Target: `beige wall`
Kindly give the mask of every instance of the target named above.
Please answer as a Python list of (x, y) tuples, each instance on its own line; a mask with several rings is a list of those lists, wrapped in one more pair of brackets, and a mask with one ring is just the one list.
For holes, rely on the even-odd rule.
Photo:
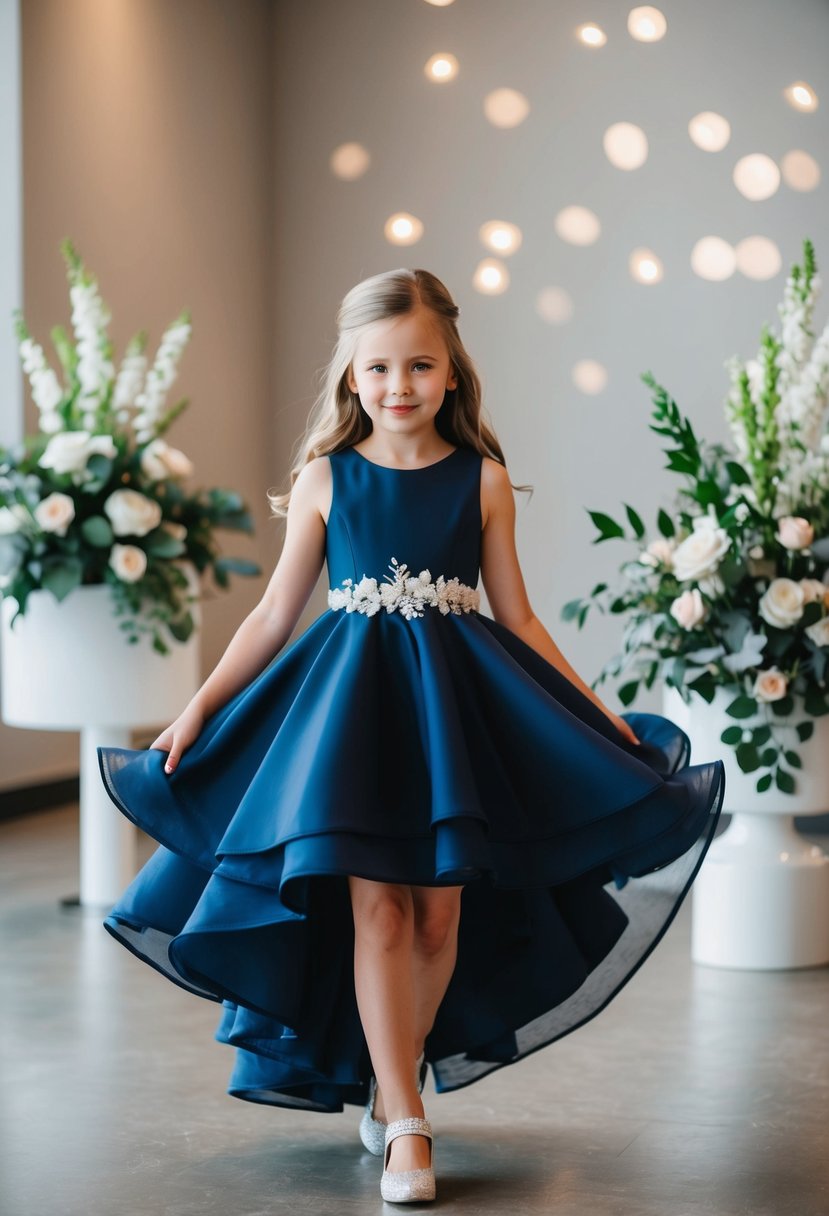
[[(271, 6), (268, 0), (235, 0), (234, 4), (188, 0), (26, 0), (22, 7), (24, 246), (24, 312), (30, 328), (48, 352), (50, 327), (71, 320), (60, 240), (69, 235), (96, 276), (113, 316), (110, 331), (118, 357), (135, 330), (148, 328), (153, 352), (166, 324), (186, 305), (192, 310), (193, 332), (170, 400), (189, 395), (192, 403), (169, 437), (195, 460), (198, 484), (238, 488), (253, 506), (258, 528), (255, 540), (225, 532), (221, 538), (227, 552), (255, 558), (268, 570), (282, 545), (280, 526), (268, 522), (264, 490), (277, 476), (269, 445), (272, 271)], [(77, 735), (25, 731), (0, 726), (0, 779), (4, 788), (77, 772)], [(207, 672), (261, 592), (265, 581), (233, 578), (231, 591), (210, 596), (204, 606), (203, 663)], [(27, 395), (27, 430), (35, 424), (34, 408)]]

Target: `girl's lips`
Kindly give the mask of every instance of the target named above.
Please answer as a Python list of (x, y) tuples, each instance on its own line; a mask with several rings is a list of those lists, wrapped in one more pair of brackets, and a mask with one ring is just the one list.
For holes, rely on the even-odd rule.
[(398, 406), (386, 407), (392, 412), (403, 413), (407, 413), (416, 408), (415, 404), (410, 406)]

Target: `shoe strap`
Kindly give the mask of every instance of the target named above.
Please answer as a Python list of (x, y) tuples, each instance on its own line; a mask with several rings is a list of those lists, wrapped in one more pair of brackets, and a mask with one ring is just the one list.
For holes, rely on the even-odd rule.
[(411, 1116), (392, 1121), (387, 1124), (385, 1135), (385, 1145), (388, 1146), (391, 1141), (397, 1137), (404, 1135), (417, 1134), (426, 1136), (432, 1141), (432, 1128), (428, 1119), (415, 1116)]

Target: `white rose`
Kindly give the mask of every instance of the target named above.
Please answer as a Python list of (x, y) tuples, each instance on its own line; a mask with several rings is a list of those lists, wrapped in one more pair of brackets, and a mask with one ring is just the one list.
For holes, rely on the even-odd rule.
[(166, 521), (164, 525), (165, 530), (175, 539), (180, 540), (184, 540), (187, 535), (187, 528), (183, 525), (174, 521)]
[(172, 447), (160, 438), (156, 438), (143, 450), (140, 461), (142, 470), (151, 480), (160, 480), (170, 477), (176, 478), (191, 476), (194, 466), (187, 456), (179, 450)]
[(55, 433), (48, 443), (38, 463), (43, 467), (53, 469), (57, 474), (76, 473), (84, 471), (91, 454), (101, 454), (113, 459), (118, 452), (110, 435), (91, 435), (85, 430)]
[(800, 585), (804, 592), (804, 601), (807, 603), (820, 601), (823, 602), (827, 588), (824, 583), (820, 580), (812, 578), (803, 578), (799, 580)]
[(685, 590), (671, 605), (669, 611), (682, 628), (689, 630), (693, 628), (703, 620), (708, 612), (698, 588)]
[(111, 493), (104, 503), (104, 510), (112, 525), (114, 534), (119, 536), (128, 535), (143, 536), (155, 528), (161, 522), (162, 512), (159, 504), (141, 493), (128, 489), (120, 489)]
[(709, 577), (699, 579), (698, 584), (700, 591), (712, 598), (716, 598), (724, 594), (725, 590), (725, 584), (719, 574), (714, 574)]
[(824, 617), (806, 628), (805, 632), (817, 646), (824, 646), (829, 645), (829, 617)]
[(639, 555), (639, 563), (655, 567), (662, 564), (669, 568), (672, 564), (673, 554), (676, 547), (676, 540), (668, 538), (657, 538), (649, 544), (645, 550)]
[(147, 566), (147, 554), (137, 546), (115, 543), (112, 547), (109, 560), (109, 564), (120, 580), (127, 582), (135, 582), (142, 578)]
[(780, 700), (786, 695), (788, 684), (787, 676), (775, 667), (759, 672), (753, 688), (753, 695), (759, 702), (770, 702)]
[(41, 501), (34, 510), (34, 516), (41, 529), (45, 532), (53, 533), (60, 536), (65, 536), (69, 525), (75, 517), (75, 509), (73, 500), (70, 496), (60, 492), (53, 492)]
[(767, 623), (778, 628), (787, 628), (796, 623), (802, 616), (805, 596), (800, 584), (788, 578), (774, 578), (759, 603), (758, 608), (760, 614)]
[(800, 517), (784, 516), (778, 520), (777, 538), (784, 547), (789, 550), (800, 550), (809, 546), (814, 538), (814, 527), (804, 518)]
[(711, 575), (715, 572), (731, 542), (727, 532), (716, 525), (716, 521), (710, 515), (698, 516), (693, 522), (695, 530), (678, 545), (673, 554), (673, 565), (676, 576), (681, 582)]
[(20, 531), (22, 525), (26, 525), (31, 520), (23, 504), (16, 503), (9, 507), (0, 507), (0, 535), (9, 535)]

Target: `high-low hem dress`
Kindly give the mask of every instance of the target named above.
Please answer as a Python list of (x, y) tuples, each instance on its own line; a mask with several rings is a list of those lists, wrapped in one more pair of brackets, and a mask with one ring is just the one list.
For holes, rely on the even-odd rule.
[[(723, 760), (691, 766), (689, 737), (673, 722), (655, 713), (623, 713), (641, 743), (629, 743), (594, 702), (510, 629), (474, 608), (427, 602), (416, 615), (394, 606), (371, 610), (357, 596), (346, 606), (328, 607), (250, 683), (211, 716), (172, 774), (164, 773), (166, 752), (99, 747), (101, 776), (116, 807), (160, 844), (103, 922), (107, 930), (137, 956), (189, 991), (224, 1005), (215, 1038), (238, 1049), (228, 1093), (255, 1102), (322, 1112), (366, 1103), (372, 1067), (357, 1008), (353, 974), (354, 929), (347, 876), (426, 886), (463, 884), (456, 967), (424, 1048), (437, 1093), (458, 1089), (562, 1037), (600, 1012), (637, 970), (666, 932), (703, 861), (721, 813), (725, 779)], [(401, 565), (430, 584), (457, 579), (468, 596), (480, 577), (482, 455), (465, 446), (420, 469), (396, 469), (374, 463), (349, 446), (329, 455), (334, 488), (325, 544), (330, 594), (390, 581)]]

